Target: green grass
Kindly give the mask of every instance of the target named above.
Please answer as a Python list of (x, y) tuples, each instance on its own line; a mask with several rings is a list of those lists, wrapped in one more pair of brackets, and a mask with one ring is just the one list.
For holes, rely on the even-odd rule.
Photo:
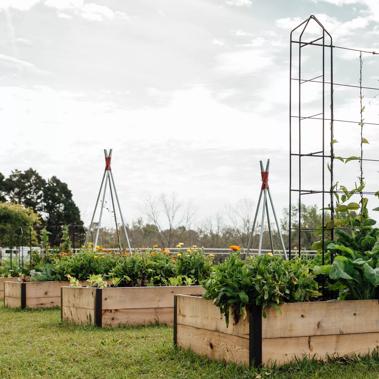
[(172, 332), (170, 328), (155, 326), (134, 328), (98, 329), (91, 327), (78, 327), (60, 324), (60, 310), (20, 311), (5, 309), (0, 303), (0, 378), (108, 378), (181, 378), (185, 379), (216, 378), (228, 379), (259, 378), (297, 378), (301, 379), (316, 378), (355, 378), (379, 378), (379, 357), (335, 361), (323, 364), (305, 360), (280, 369), (250, 370), (233, 365), (212, 362), (190, 353), (174, 349), (172, 345)]

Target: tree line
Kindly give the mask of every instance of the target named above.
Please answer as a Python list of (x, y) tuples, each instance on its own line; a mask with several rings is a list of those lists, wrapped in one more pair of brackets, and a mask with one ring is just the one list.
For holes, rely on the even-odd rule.
[[(17, 246), (21, 244), (38, 243), (47, 238), (46, 234), (41, 238), (41, 231), (46, 229), (50, 246), (57, 247), (62, 241), (62, 233), (68, 233), (73, 247), (79, 248), (85, 240), (85, 231), (79, 209), (75, 203), (69, 186), (55, 176), (45, 179), (35, 170), (31, 168), (25, 171), (15, 170), (7, 178), (0, 173), (0, 222), (0, 246)], [(195, 222), (195, 211), (193, 207), (178, 200), (175, 194), (170, 195), (162, 195), (147, 200), (144, 209), (143, 216), (132, 222), (126, 227), (133, 247), (141, 248), (154, 246), (165, 247), (174, 247), (180, 243), (189, 246), (197, 245), (202, 247), (225, 248), (232, 244), (247, 246), (251, 231), (253, 214), (255, 210), (254, 203), (248, 200), (241, 200), (211, 218), (200, 223)], [(302, 205), (302, 228), (306, 230), (301, 234), (302, 246), (310, 250), (313, 243), (319, 239), (321, 220), (321, 215), (316, 206)], [(116, 229), (102, 228), (99, 235), (99, 245), (109, 248), (118, 248), (118, 243)], [(288, 245), (288, 209), (283, 211), (281, 225), (285, 244)], [(274, 247), (280, 248), (279, 234), (272, 227)], [(298, 238), (296, 231), (297, 225), (295, 220), (293, 226), (292, 241), (295, 248)], [(263, 238), (263, 247), (269, 247), (269, 235), (266, 229)], [(297, 209), (291, 209), (293, 220), (297, 219)], [(258, 246), (258, 235), (253, 241), (253, 248)], [(27, 208), (26, 214), (22, 214), (22, 206)], [(11, 218), (14, 226), (9, 228)], [(121, 241), (125, 247), (126, 241)]]

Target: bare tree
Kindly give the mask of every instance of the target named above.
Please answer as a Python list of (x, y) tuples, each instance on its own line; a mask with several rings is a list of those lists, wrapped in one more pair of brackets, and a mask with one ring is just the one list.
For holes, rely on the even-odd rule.
[(176, 193), (169, 196), (165, 194), (160, 195), (158, 198), (147, 198), (147, 208), (146, 215), (149, 221), (155, 225), (159, 232), (161, 242), (163, 246), (171, 247), (175, 238), (177, 239), (181, 237), (185, 231), (190, 228), (194, 214), (193, 208), (189, 202), (186, 206), (177, 199)]
[(254, 202), (249, 199), (241, 199), (234, 204), (227, 207), (226, 213), (233, 229), (235, 229), (240, 238), (241, 244), (246, 246), (247, 244), (248, 237), (251, 232), (252, 225), (255, 208), (254, 207)]

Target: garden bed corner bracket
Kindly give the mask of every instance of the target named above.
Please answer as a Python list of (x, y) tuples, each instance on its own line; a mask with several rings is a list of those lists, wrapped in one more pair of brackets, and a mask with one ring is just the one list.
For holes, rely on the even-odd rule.
[(249, 367), (262, 367), (262, 306), (252, 305), (249, 308)]

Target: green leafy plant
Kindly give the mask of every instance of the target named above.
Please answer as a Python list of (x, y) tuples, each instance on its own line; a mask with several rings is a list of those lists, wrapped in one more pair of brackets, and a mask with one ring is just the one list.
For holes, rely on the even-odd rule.
[(184, 285), (187, 286), (194, 285), (193, 280), (192, 278), (182, 275), (177, 275), (179, 276), (169, 278), (168, 280), (168, 284), (171, 286), (180, 286)]
[(31, 270), (30, 273), (30, 280), (33, 281), (47, 281), (62, 280), (62, 278), (60, 274), (56, 272), (54, 265), (50, 264), (45, 264), (38, 269), (36, 270)]
[(202, 249), (194, 248), (189, 248), (185, 252), (176, 254), (176, 271), (177, 275), (181, 275), (192, 279), (193, 284), (200, 284), (203, 280), (208, 278), (210, 274), (213, 262), (213, 256), (205, 255)]
[(110, 254), (104, 255), (84, 251), (86, 252), (80, 252), (70, 256), (65, 256), (60, 259), (56, 259), (54, 268), (63, 280), (68, 274), (81, 280), (87, 280), (90, 275), (97, 274), (108, 275), (113, 268), (122, 257)]
[(111, 272), (110, 277), (115, 277), (120, 279), (119, 286), (156, 286), (167, 285), (169, 278), (176, 276), (175, 264), (171, 256), (163, 252), (149, 251), (148, 252), (136, 254), (124, 257), (117, 264)]
[(68, 274), (67, 277), (67, 278), (69, 281), (70, 288), (71, 287), (81, 287), (80, 281), (76, 278)]
[[(341, 194), (337, 193), (336, 216), (334, 223), (336, 236), (335, 241), (327, 244), (327, 254), (331, 257), (333, 262), (327, 265), (315, 267), (314, 272), (324, 279), (331, 294), (337, 293), (338, 299), (369, 299), (376, 298), (378, 293), (379, 279), (379, 244), (378, 240), (379, 236), (379, 229), (375, 227), (376, 221), (369, 217), (368, 206), (368, 199), (363, 196), (364, 183), (362, 182), (359, 186), (355, 185), (353, 189), (349, 190), (344, 186), (339, 187)], [(360, 201), (356, 202), (352, 201), (353, 195), (360, 195)]]
[(103, 278), (101, 274), (95, 274), (89, 276), (88, 281), (89, 286), (99, 288), (106, 288), (108, 285), (106, 281)]
[(221, 312), (225, 317), (227, 325), (231, 314), (236, 324), (245, 313), (247, 308), (253, 304), (262, 306), (264, 311), (267, 307), (276, 306), (285, 302), (294, 302), (307, 301), (319, 297), (318, 284), (310, 268), (310, 263), (299, 259), (287, 261), (280, 257), (266, 255), (250, 258), (243, 261), (238, 253), (233, 253), (225, 261), (214, 268), (209, 279), (203, 284), (206, 291), (204, 297), (213, 301), (219, 307)]

